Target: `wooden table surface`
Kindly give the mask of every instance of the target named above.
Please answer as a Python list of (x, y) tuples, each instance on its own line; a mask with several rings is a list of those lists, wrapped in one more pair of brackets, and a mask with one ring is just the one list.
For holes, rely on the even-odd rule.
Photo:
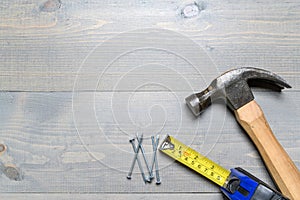
[[(254, 96), (262, 108), (277, 138), (299, 168), (300, 163), (300, 4), (298, 0), (282, 1), (212, 0), (208, 1), (172, 0), (99, 1), (93, 0), (3, 0), (0, 4), (0, 125), (0, 141), (7, 146), (7, 151), (1, 156), (0, 193), (1, 199), (181, 199), (223, 199), (218, 187), (160, 153), (158, 155), (162, 185), (144, 184), (136, 166), (131, 180), (125, 179), (134, 155), (129, 140), (139, 133), (145, 137), (143, 142), (149, 161), (152, 155), (150, 135), (160, 135), (160, 141), (169, 133), (199, 151), (226, 168), (242, 167), (268, 183), (273, 184), (255, 147), (235, 120), (232, 114), (222, 102), (213, 105), (196, 119), (185, 105), (184, 98), (194, 92), (203, 90), (214, 77), (231, 68), (249, 66), (261, 68), (277, 73), (289, 82), (292, 87), (279, 93), (265, 89), (253, 88)], [(16, 167), (20, 174), (6, 170), (8, 166)]]

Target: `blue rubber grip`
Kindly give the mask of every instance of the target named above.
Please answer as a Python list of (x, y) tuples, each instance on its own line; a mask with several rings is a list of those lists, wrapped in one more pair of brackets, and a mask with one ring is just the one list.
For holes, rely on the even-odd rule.
[(231, 169), (231, 173), (229, 178), (228, 187), (226, 188), (221, 187), (221, 191), (231, 200), (251, 200), (252, 197), (255, 192), (257, 187), (258, 187), (258, 183), (243, 173), (236, 169)]
[(231, 173), (228, 179), (228, 181), (226, 187), (227, 188), (221, 187), (221, 190), (227, 199), (232, 200), (290, 200), (284, 196), (279, 192), (269, 186), (265, 183), (246, 171), (240, 168), (233, 168), (235, 169), (231, 169)]

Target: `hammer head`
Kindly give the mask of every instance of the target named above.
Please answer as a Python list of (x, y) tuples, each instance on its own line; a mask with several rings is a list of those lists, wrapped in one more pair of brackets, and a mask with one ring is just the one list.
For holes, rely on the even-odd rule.
[(206, 89), (199, 93), (193, 94), (189, 96), (185, 99), (187, 104), (196, 117), (215, 100), (221, 98), (225, 99), (225, 101), (231, 110), (236, 110), (253, 100), (254, 98), (249, 85), (261, 86), (270, 88), (275, 90), (280, 91), (284, 88), (291, 88), (291, 86), (283, 79), (277, 75), (269, 71), (264, 70), (256, 68), (246, 67), (248, 68), (240, 68), (231, 70), (224, 73), (212, 81), (210, 85)]

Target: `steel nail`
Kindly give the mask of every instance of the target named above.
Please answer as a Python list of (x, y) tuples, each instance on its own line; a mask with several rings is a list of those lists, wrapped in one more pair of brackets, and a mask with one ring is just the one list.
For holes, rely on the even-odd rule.
[(154, 178), (152, 171), (150, 168), (150, 166), (146, 157), (144, 147), (143, 149), (142, 143), (140, 143), (139, 141), (141, 140), (137, 137), (138, 142), (139, 142), (139, 147), (141, 150), (141, 152), (143, 156), (149, 175), (149, 178), (152, 179)]
[[(129, 171), (127, 177), (127, 179), (131, 179), (131, 177), (136, 161), (137, 153), (136, 155), (136, 152), (133, 160)], [(129, 140), (130, 143), (133, 143), (134, 141), (134, 139)]]
[[(155, 156), (155, 165), (156, 171), (155, 169), (156, 175), (156, 183), (157, 185), (161, 184), (161, 180), (159, 174), (159, 170), (157, 156)], [(155, 154), (157, 154), (157, 150), (159, 142), (159, 135), (157, 135), (156, 139)]]
[(153, 166), (155, 163), (155, 168), (156, 182), (157, 186), (159, 184), (161, 184), (161, 180), (159, 175), (159, 171), (157, 157), (157, 149), (159, 142), (159, 135), (157, 135), (156, 140), (155, 142), (154, 140), (154, 136), (151, 137), (152, 141), (153, 150), (154, 154), (152, 164), (152, 169), (153, 171)]
[[(135, 160), (136, 160), (140, 169), (141, 174), (145, 183), (148, 182), (150, 182), (150, 179), (145, 176), (141, 163), (138, 156), (139, 148), (138, 149), (139, 145), (140, 144), (138, 144), (137, 148), (136, 145), (135, 147), (134, 140), (130, 140), (130, 142), (132, 145), (133, 149), (135, 153), (134, 159), (132, 165), (132, 171), (131, 169), (130, 174), (127, 175), (130, 175), (126, 177), (130, 179), (131, 177), (132, 172), (135, 164)], [(142, 141), (141, 139), (139, 143), (141, 143)]]
[(156, 157), (155, 150), (156, 146), (155, 148), (156, 145), (154, 140), (154, 136), (151, 136), (152, 145), (153, 151), (153, 155), (151, 165), (151, 172), (153, 175), (153, 170), (155, 162)]

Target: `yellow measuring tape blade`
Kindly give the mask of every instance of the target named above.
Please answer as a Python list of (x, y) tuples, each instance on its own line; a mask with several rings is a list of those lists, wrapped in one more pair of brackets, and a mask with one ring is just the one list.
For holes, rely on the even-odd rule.
[(220, 166), (214, 162), (210, 160), (196, 151), (180, 142), (173, 137), (168, 135), (164, 141), (162, 143), (159, 150), (176, 160), (197, 172), (220, 186), (224, 186), (227, 179), (230, 174), (230, 171)]

